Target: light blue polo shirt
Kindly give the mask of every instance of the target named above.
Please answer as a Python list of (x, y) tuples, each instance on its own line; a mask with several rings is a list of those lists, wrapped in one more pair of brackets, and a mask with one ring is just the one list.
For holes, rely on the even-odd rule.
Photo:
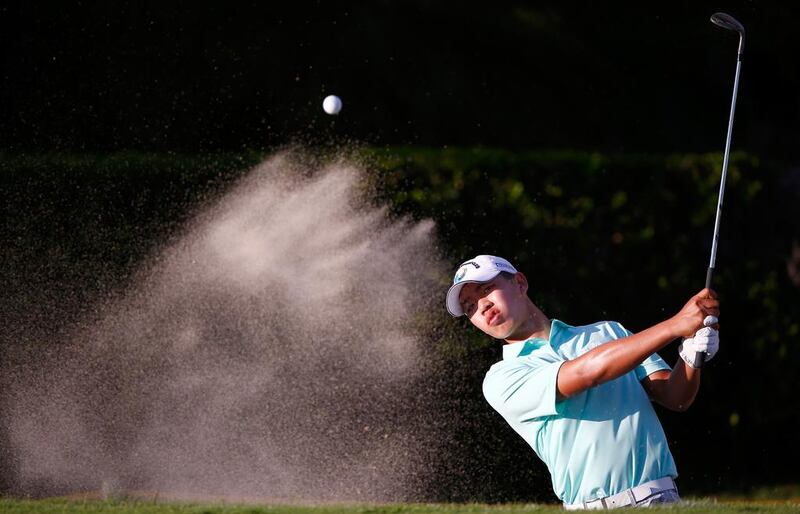
[(488, 401), (534, 450), (550, 470), (554, 492), (567, 505), (609, 496), (651, 480), (669, 476), (675, 478), (677, 472), (664, 432), (640, 380), (657, 371), (671, 369), (657, 354), (653, 354), (634, 370), (620, 377), (558, 402), (556, 398), (556, 384), (559, 367), (567, 360), (571, 360), (604, 343), (632, 334), (617, 322), (602, 322), (580, 327), (573, 327), (553, 319), (549, 341), (536, 338), (503, 346), (503, 360), (493, 365), (487, 373), (483, 385), (483, 392)]

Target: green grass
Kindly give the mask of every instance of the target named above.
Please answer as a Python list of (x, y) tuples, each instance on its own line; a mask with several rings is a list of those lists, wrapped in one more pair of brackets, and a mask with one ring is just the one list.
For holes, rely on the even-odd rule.
[[(515, 504), (489, 505), (483, 504), (336, 504), (295, 506), (287, 505), (240, 505), (221, 503), (194, 504), (190, 503), (168, 503), (145, 501), (52, 500), (23, 500), (0, 498), (0, 512), (12, 514), (88, 514), (92, 513), (125, 514), (212, 514), (219, 513), (242, 514), (527, 514), (543, 512), (551, 513), (564, 512), (559, 505)], [(800, 512), (800, 503), (746, 500), (718, 502), (710, 500), (694, 500), (678, 507), (659, 507), (658, 511), (701, 513), (795, 513)]]

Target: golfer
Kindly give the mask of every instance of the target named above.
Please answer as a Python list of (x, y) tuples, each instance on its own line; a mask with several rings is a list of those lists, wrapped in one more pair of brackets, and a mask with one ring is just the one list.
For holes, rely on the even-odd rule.
[[(699, 387), (700, 370), (690, 366), (697, 352), (705, 352), (709, 361), (720, 346), (716, 326), (720, 308), (714, 292), (706, 288), (690, 299), (676, 315), (634, 335), (617, 322), (605, 321), (577, 327), (547, 317), (527, 296), (529, 281), (504, 258), (481, 254), (459, 266), (446, 299), (447, 310), (454, 316), (466, 315), (473, 325), (492, 337), (505, 341), (503, 360), (493, 365), (486, 374), (482, 389), (487, 400), (548, 466), (554, 491), (567, 509), (592, 509), (676, 502), (679, 498), (674, 480), (677, 470), (664, 433), (650, 400), (680, 412), (691, 406)], [(677, 365), (672, 370), (655, 352), (682, 336)]]

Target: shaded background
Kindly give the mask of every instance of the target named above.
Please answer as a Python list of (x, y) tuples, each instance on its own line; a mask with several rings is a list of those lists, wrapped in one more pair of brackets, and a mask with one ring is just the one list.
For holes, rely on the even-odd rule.
[[(105, 295), (125, 288), (138, 263), (172, 236), (190, 216), (274, 148), (299, 142), (313, 149), (365, 144), (380, 199), (391, 203), (396, 213), (436, 219), (443, 254), (455, 262), (481, 248), (495, 248), (540, 280), (534, 297), (550, 315), (578, 324), (609, 316), (638, 331), (678, 308), (704, 279), (735, 64), (736, 38), (707, 21), (717, 9), (734, 14), (748, 29), (733, 144), (736, 151), (723, 231), (718, 286), (729, 309), (729, 351), (721, 353), (693, 410), (681, 415), (660, 412), (682, 474), (681, 488), (700, 493), (798, 481), (797, 449), (788, 443), (797, 430), (798, 290), (800, 170), (794, 152), (798, 135), (798, 40), (792, 27), (800, 8), (763, 2), (696, 2), (590, 6), (544, 2), (491, 5), (440, 2), (260, 3), (199, 4), (163, 2), (86, 2), (66, 8), (55, 2), (6, 2), (0, 8), (2, 79), (0, 86), (0, 148), (2, 160), (4, 318), (3, 350), (23, 344), (33, 354), (45, 340), (57, 340)], [(447, 321), (430, 336), (441, 343), (432, 357), (460, 360), (426, 386), (452, 406), (444, 422), (454, 435), (431, 472), (436, 478), (418, 500), (552, 500), (548, 476), (527, 447), (480, 398), (480, 379), (500, 350), (459, 322)], [(342, 96), (345, 110), (336, 118), (323, 114), (320, 101), (330, 92)], [(1, 490), (13, 492), (11, 473), (0, 473)], [(13, 464), (3, 451), (0, 466), (13, 472)]]
[[(626, 151), (718, 151), (724, 142), (736, 52), (736, 36), (710, 24), (709, 14), (723, 9), (739, 17), (749, 31), (738, 107), (735, 147), (773, 158), (789, 158), (798, 135), (798, 42), (793, 29), (798, 7), (778, 2), (675, 2), (595, 4), (548, 2), (514, 2), (501, 5), (447, 2), (235, 2), (196, 4), (176, 1), (140, 2), (82, 2), (65, 10), (58, 2), (8, 2), (0, 10), (2, 66), (0, 133), (5, 150), (96, 150), (127, 149), (209, 151), (217, 149), (264, 148), (327, 133), (376, 144), (489, 145), (510, 148), (553, 147)], [(344, 114), (334, 120), (321, 113), (321, 99), (331, 92), (344, 98)]]

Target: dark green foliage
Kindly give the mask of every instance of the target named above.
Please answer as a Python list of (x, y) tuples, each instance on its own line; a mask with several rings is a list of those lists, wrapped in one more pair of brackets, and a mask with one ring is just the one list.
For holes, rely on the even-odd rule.
[(7, 287), (19, 285), (19, 293), (35, 295), (42, 292), (29, 286), (32, 278), (44, 280), (43, 288), (51, 287), (53, 282), (63, 282), (64, 287), (93, 285), (110, 286), (105, 280), (120, 284), (158, 246), (177, 233), (195, 208), (222, 193), (225, 184), (260, 159), (255, 155), (218, 155), (198, 157), (117, 153), (110, 155), (68, 155), (0, 156), (0, 211), (5, 222), (2, 234), (3, 276)]
[[(551, 316), (575, 325), (614, 318), (635, 332), (668, 317), (705, 284), (721, 170), (721, 154), (677, 155), (609, 155), (566, 152), (513, 153), (494, 149), (426, 149), (392, 148), (374, 152), (385, 197), (400, 211), (437, 219), (440, 239), (454, 266), (477, 253), (495, 253), (511, 259), (529, 278), (532, 298)], [(723, 300), (723, 349), (705, 374), (702, 391), (690, 413), (661, 415), (682, 474), (681, 486), (692, 491), (712, 490), (742, 483), (782, 480), (797, 474), (791, 462), (799, 456), (794, 446), (786, 447), (781, 436), (799, 425), (795, 400), (800, 353), (800, 283), (797, 277), (798, 257), (791, 258), (792, 250), (800, 241), (800, 185), (797, 171), (741, 153), (731, 155), (714, 285)], [(464, 339), (457, 338), (442, 350), (462, 359)], [(678, 355), (673, 344), (661, 353), (670, 363)], [(460, 327), (457, 331), (466, 338), (471, 329)]]
[[(635, 332), (669, 316), (703, 286), (711, 242), (722, 154), (618, 155), (567, 152), (512, 152), (495, 149), (431, 149), (402, 147), (358, 150), (355, 155), (367, 165), (371, 190), (397, 214), (436, 220), (441, 251), (453, 265), (480, 252), (508, 257), (531, 280), (531, 297), (550, 315), (573, 325), (614, 318)], [(114, 154), (106, 156), (0, 156), (0, 203), (5, 224), (0, 235), (3, 331), (0, 341), (3, 363), (63, 340), (72, 320), (86, 322), (107, 297), (119, 294), (161, 247), (180, 234), (187, 220), (262, 158), (258, 153), (199, 156)], [(800, 257), (791, 258), (793, 245), (800, 245), (800, 178), (795, 170), (745, 154), (733, 154), (729, 173), (715, 283), (723, 301), (722, 350), (704, 373), (704, 384), (696, 404), (687, 414), (660, 413), (681, 471), (680, 486), (686, 491), (699, 492), (797, 480), (798, 447), (786, 444), (799, 424), (796, 396), (800, 358)], [(441, 422), (454, 434), (442, 450), (436, 479), (429, 485), (430, 499), (465, 501), (549, 500), (549, 478), (530, 450), (483, 401), (479, 385), (487, 367), (500, 357), (499, 344), (483, 337), (462, 320), (449, 320), (443, 307), (433, 315), (431, 398), (442, 395), (450, 401)], [(669, 363), (678, 358), (674, 344), (661, 353)], [(441, 277), (441, 291), (430, 291), (443, 299), (451, 277)], [(14, 469), (0, 458), (0, 469)], [(0, 429), (0, 447), (6, 443)]]

